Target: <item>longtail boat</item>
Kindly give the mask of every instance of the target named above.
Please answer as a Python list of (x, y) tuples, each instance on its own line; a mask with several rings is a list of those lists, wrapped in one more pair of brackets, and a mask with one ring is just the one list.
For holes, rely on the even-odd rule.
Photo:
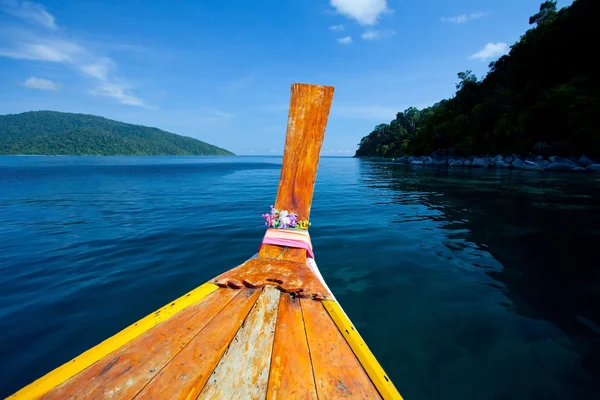
[(269, 226), (257, 254), (247, 261), (207, 282), (142, 319), (13, 394), (9, 399), (324, 399), (350, 398), (355, 399), (402, 399), (400, 395), (329, 289), (315, 263), (308, 231), (308, 225), (319, 157), (334, 91), (334, 87), (299, 84), (293, 84), (282, 168), (275, 205), (271, 213), (264, 216)]

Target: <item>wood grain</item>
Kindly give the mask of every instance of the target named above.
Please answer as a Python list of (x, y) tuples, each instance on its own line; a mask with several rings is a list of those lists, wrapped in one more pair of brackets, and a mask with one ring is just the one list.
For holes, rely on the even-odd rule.
[(281, 294), (277, 323), (272, 354), (271, 365), (267, 395), (266, 399), (317, 399), (315, 384), (302, 314), (300, 300), (287, 294)]
[(254, 305), (261, 291), (248, 289), (237, 290), (229, 289), (224, 289), (237, 294), (218, 315), (209, 322), (204, 329), (189, 342), (187, 346), (174, 357), (171, 361), (135, 398), (139, 399), (193, 399), (198, 395), (248, 314)]
[(266, 394), (274, 335), (281, 292), (272, 286), (266, 286), (251, 312), (212, 374), (206, 385), (197, 399), (237, 399), (241, 400), (252, 399), (264, 399)]
[(129, 326), (113, 336), (107, 339), (28, 385), (9, 397), (10, 400), (34, 399), (39, 397), (83, 371), (106, 356), (121, 349), (124, 345), (172, 317), (174, 315), (199, 302), (220, 287), (211, 283), (205, 283), (184, 295)]
[[(278, 190), (275, 205), (276, 209), (296, 212), (300, 220), (309, 220), (312, 200), (319, 158), (334, 92), (334, 87), (302, 84), (292, 84), (284, 155)], [(303, 263), (306, 259), (305, 252), (292, 249), (282, 254), (283, 247), (271, 245), (263, 245), (259, 252), (259, 257), (270, 258), (276, 258)]]
[(305, 249), (297, 248), (284, 247), (276, 245), (267, 244), (263, 244), (260, 249), (258, 253), (259, 257), (263, 258), (272, 259), (279, 259), (288, 261), (301, 263), (305, 263), (307, 258)]
[(334, 92), (334, 87), (302, 84), (292, 84), (291, 95), (283, 163), (275, 206), (278, 209), (292, 211), (298, 214), (299, 219), (309, 219), (316, 175), (321, 149)]
[(187, 308), (169, 319), (126, 344), (119, 350), (108, 355), (90, 367), (59, 386), (51, 390), (40, 398), (45, 399), (71, 399), (94, 398), (129, 399), (135, 395), (217, 314), (222, 310), (237, 293), (231, 290), (220, 289), (206, 296), (199, 304)]
[(230, 286), (232, 281), (237, 285), (238, 281), (249, 287), (262, 287), (268, 284), (276, 286), (285, 292), (292, 292), (301, 294), (301, 296), (312, 297), (316, 296), (325, 299), (332, 299), (333, 297), (329, 291), (321, 281), (305, 263), (296, 263), (287, 261), (266, 259), (259, 257), (248, 260), (243, 264), (224, 273), (210, 281), (222, 287)]
[(342, 398), (361, 399), (376, 399), (381, 397), (344, 338), (323, 306), (320, 302), (308, 299), (301, 299), (301, 303), (317, 392), (319, 399), (338, 399)]

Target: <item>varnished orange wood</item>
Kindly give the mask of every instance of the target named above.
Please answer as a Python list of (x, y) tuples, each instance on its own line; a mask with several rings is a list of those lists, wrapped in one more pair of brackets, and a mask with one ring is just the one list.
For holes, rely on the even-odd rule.
[(251, 287), (262, 287), (266, 284), (270, 284), (276, 286), (285, 292), (292, 292), (297, 293), (302, 296), (308, 296), (331, 299), (332, 295), (305, 263), (296, 263), (287, 261), (267, 259), (258, 257), (249, 260), (243, 264), (224, 273), (215, 278), (211, 282), (223, 287), (241, 284)]
[[(278, 210), (287, 210), (298, 214), (299, 219), (304, 220), (309, 219), (319, 158), (334, 92), (334, 87), (302, 84), (292, 84), (286, 139), (282, 168), (275, 206)], [(277, 258), (285, 260), (304, 263), (306, 259), (305, 251), (298, 249), (286, 249), (279, 246), (265, 245), (259, 250), (258, 257), (271, 258)]]
[(342, 398), (355, 399), (374, 399), (381, 398), (378, 392), (337, 327), (321, 303), (317, 301), (308, 299), (301, 299), (301, 303), (317, 392), (319, 399), (338, 399)]
[(309, 219), (318, 163), (328, 117), (333, 97), (334, 88), (330, 86), (322, 86), (302, 84), (292, 84), (291, 95), (286, 138), (282, 168), (275, 207), (280, 210), (292, 211), (298, 214), (299, 219)]
[(254, 305), (261, 291), (243, 288), (243, 290), (221, 289), (238, 293), (217, 316), (210, 321), (202, 331), (191, 340), (185, 348), (180, 351), (136, 397), (136, 399), (195, 399), (200, 392), (248, 314)]
[(106, 356), (88, 368), (59, 386), (46, 393), (41, 399), (72, 399), (95, 398), (131, 399), (216, 315), (222, 310), (237, 293), (231, 290), (220, 289), (209, 295), (198, 304), (187, 308), (128, 343), (118, 350)]
[(261, 246), (259, 251), (258, 256), (262, 258), (275, 259), (280, 259), (293, 262), (304, 263), (306, 262), (306, 250), (304, 249), (284, 247), (275, 245), (267, 244)]
[(282, 292), (280, 300), (279, 310), (272, 355), (267, 399), (317, 399), (315, 384), (305, 330), (300, 300)]

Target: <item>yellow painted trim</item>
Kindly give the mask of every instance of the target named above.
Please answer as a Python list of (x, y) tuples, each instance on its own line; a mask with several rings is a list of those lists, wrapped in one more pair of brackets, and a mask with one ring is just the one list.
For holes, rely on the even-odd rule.
[(344, 312), (339, 304), (334, 300), (324, 300), (322, 303), (351, 348), (384, 400), (402, 400), (402, 397), (384, 371), (358, 332)]
[(82, 371), (96, 362), (142, 334), (148, 330), (186, 308), (198, 302), (219, 288), (216, 284), (206, 283), (184, 295), (145, 317), (68, 362), (50, 372), (7, 398), (9, 400), (35, 399)]

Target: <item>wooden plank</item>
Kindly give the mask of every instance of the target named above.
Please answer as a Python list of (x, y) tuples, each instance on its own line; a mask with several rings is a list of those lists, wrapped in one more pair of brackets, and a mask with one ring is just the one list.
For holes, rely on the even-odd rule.
[(81, 373), (45, 394), (42, 398), (46, 400), (55, 399), (107, 398), (116, 399), (129, 399), (135, 396), (173, 357), (226, 306), (239, 291), (227, 289), (221, 289), (212, 293), (195, 306), (190, 307), (123, 346), (121, 349), (105, 357)]
[(237, 291), (238, 295), (195, 337), (171, 361), (135, 398), (141, 399), (195, 399), (204, 386), (206, 382), (255, 303), (261, 292), (260, 290), (244, 289)]
[(359, 360), (361, 364), (378, 390), (383, 399), (388, 400), (402, 400), (402, 397), (364, 341), (352, 323), (336, 300), (325, 300), (322, 303), (325, 308)]
[(317, 399), (315, 384), (310, 357), (300, 302), (300, 300), (282, 292), (278, 312), (278, 316), (271, 361), (267, 399)]
[(276, 323), (280, 296), (280, 291), (272, 286), (266, 286), (256, 304), (214, 371), (198, 399), (264, 399), (266, 394), (275, 327)]
[[(300, 84), (292, 84), (286, 138), (282, 168), (275, 206), (278, 210), (286, 210), (297, 213), (300, 220), (309, 220), (311, 206), (318, 164), (326, 126), (334, 91), (334, 87)], [(274, 258), (304, 263), (306, 259), (306, 253), (295, 249), (283, 252), (284, 247), (269, 245), (263, 245), (259, 251), (259, 257)]]
[(342, 398), (361, 399), (372, 399), (381, 398), (379, 394), (363, 368), (323, 306), (320, 302), (308, 299), (301, 299), (301, 303), (317, 391), (319, 399), (338, 399)]
[(75, 358), (59, 367), (7, 398), (11, 400), (32, 399), (37, 398), (51, 389), (61, 384), (90, 366), (109, 354), (120, 348), (125, 344), (139, 336), (148, 330), (188, 307), (198, 302), (218, 288), (219, 287), (211, 283), (206, 283), (184, 295), (126, 328)]

